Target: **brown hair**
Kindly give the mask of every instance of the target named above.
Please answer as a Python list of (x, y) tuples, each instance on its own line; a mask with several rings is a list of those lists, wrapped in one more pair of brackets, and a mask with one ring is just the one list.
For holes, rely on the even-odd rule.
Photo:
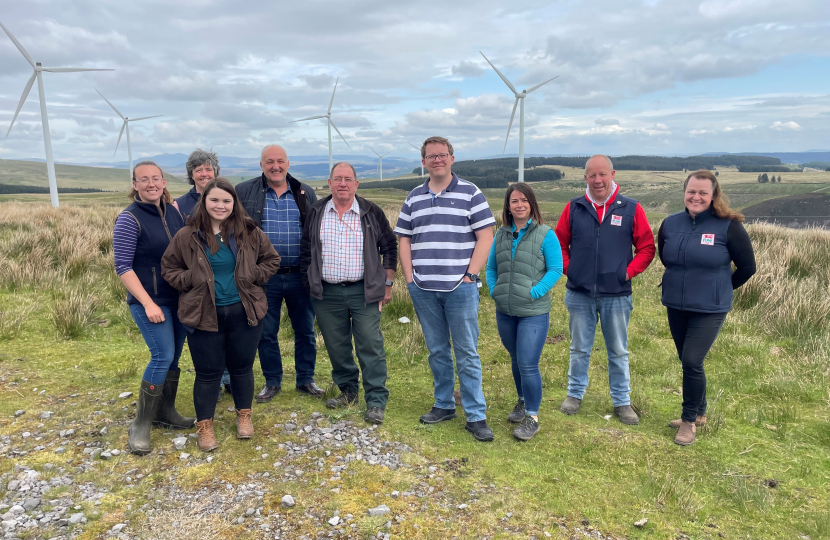
[(220, 248), (213, 232), (210, 216), (206, 209), (206, 200), (211, 190), (217, 188), (227, 192), (233, 197), (233, 211), (220, 225), (220, 233), (223, 239), (228, 239), (232, 233), (235, 237), (237, 245), (241, 247), (249, 240), (251, 231), (256, 227), (253, 221), (248, 215), (239, 201), (236, 191), (232, 184), (225, 177), (219, 177), (212, 180), (206, 185), (193, 215), (189, 223), (204, 235), (211, 254), (216, 254)]
[(454, 152), (453, 147), (449, 140), (443, 137), (438, 136), (434, 136), (426, 139), (423, 143), (421, 147), (421, 155), (423, 160), (426, 156), (426, 146), (429, 144), (437, 144), (446, 145), (448, 149), (448, 153), (452, 156)]
[[(136, 173), (135, 172), (138, 167), (149, 165), (157, 167), (163, 179), (164, 177), (163, 169), (152, 161), (146, 160), (138, 163), (133, 167), (132, 176), (132, 182), (137, 183)], [(166, 187), (163, 188), (162, 201), (166, 204), (173, 204), (173, 199)], [(138, 194), (138, 192), (133, 185), (128, 195), (128, 196), (131, 201), (135, 201)]]
[(510, 211), (510, 199), (511, 195), (514, 191), (518, 191), (526, 196), (530, 209), (530, 218), (534, 220), (537, 224), (542, 224), (542, 215), (533, 190), (525, 183), (514, 183), (508, 187), (505, 195), (504, 204), (501, 220), (503, 225), (511, 227), (514, 223), (513, 217)]
[(717, 177), (711, 171), (702, 169), (691, 173), (687, 176), (684, 182), (683, 187), (685, 191), (691, 178), (696, 178), (710, 181), (712, 185), (712, 192), (711, 211), (717, 218), (735, 220), (741, 222), (745, 219), (743, 214), (729, 207), (729, 197), (721, 191)]

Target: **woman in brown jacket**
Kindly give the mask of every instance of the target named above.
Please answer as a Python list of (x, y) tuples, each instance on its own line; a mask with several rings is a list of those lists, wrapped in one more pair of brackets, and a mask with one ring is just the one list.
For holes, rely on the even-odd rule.
[(267, 312), (267, 302), (263, 286), (278, 269), (280, 258), (266, 236), (249, 218), (238, 199), (234, 187), (227, 179), (220, 177), (207, 184), (190, 223), (178, 232), (167, 249), (161, 261), (162, 275), (169, 284), (180, 291), (178, 317), (191, 333), (188, 340), (196, 375), (193, 392), (197, 419), (199, 448), (206, 452), (218, 446), (213, 430), (213, 419), (220, 381), (224, 368), (228, 369), (237, 417), (237, 439), (252, 438), (251, 406), (254, 390), (253, 364), (262, 329), (260, 322)]

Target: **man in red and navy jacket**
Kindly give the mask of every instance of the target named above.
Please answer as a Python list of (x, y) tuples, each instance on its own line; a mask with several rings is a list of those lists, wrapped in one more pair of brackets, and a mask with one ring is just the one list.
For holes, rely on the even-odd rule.
[(607, 349), (609, 385), (615, 414), (624, 424), (635, 425), (640, 421), (630, 405), (630, 383), (627, 343), (627, 329), (633, 305), (631, 279), (645, 270), (655, 256), (654, 237), (644, 211), (637, 201), (620, 195), (611, 159), (603, 155), (594, 155), (586, 163), (584, 177), (587, 183), (585, 195), (572, 199), (564, 209), (555, 229), (562, 251), (564, 272), (567, 276), (565, 303), (569, 313), (569, 326), (571, 337), (568, 394), (561, 407), (563, 413), (571, 415), (578, 412), (588, 384), (589, 363), (598, 320), (601, 326)]

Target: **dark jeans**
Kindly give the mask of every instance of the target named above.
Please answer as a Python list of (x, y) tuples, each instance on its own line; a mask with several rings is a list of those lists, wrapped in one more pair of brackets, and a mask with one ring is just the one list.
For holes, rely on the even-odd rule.
[(519, 398), (524, 400), (526, 413), (531, 416), (538, 416), (542, 396), (542, 380), (539, 368), (540, 358), (547, 335), (549, 326), (549, 313), (535, 316), (523, 317), (510, 316), (496, 311), (496, 319), (498, 332), (502, 342), (511, 358), (513, 376)]
[(263, 329), (262, 323), (252, 327), (248, 325), (246, 314), (242, 302), (233, 305), (217, 307), (218, 332), (196, 330), (188, 338), (193, 363), (196, 373), (193, 391), (195, 407), (198, 421), (213, 418), (223, 371), (227, 368), (231, 381), (231, 387), (235, 408), (240, 409), (251, 409), (254, 391), (254, 378), (252, 368), (256, 353), (256, 347)]
[[(332, 379), (342, 392), (356, 396), (359, 388), (359, 376), (362, 372), (365, 400), (368, 407), (375, 406), (385, 410), (389, 393), (385, 385), (387, 378), (387, 368), (383, 337), (380, 330), (381, 313), (377, 303), (365, 304), (363, 281), (352, 285), (344, 285), (323, 283), (323, 300), (312, 299), (318, 322), (332, 365)], [(354, 340), (354, 348), (360, 368), (356, 365), (352, 351), (352, 336)]]
[(287, 274), (276, 274), (270, 279), (265, 288), (268, 304), (268, 311), (261, 324), (263, 328), (258, 348), (261, 367), (268, 386), (282, 386), (283, 368), (278, 338), (282, 302), (285, 301), (288, 313), (294, 332), (294, 359), (296, 375), (296, 386), (302, 386), (314, 382), (314, 376), (316, 360), (316, 339), (314, 329), (314, 313), (309, 295), (306, 293), (298, 271)]
[(706, 395), (706, 378), (704, 368), (704, 360), (720, 331), (725, 320), (727, 313), (700, 313), (667, 308), (668, 322), (682, 365), (683, 373), (683, 381), (682, 386), (683, 394), (682, 413), (681, 420), (688, 422), (694, 422), (697, 416), (705, 415), (707, 406)]

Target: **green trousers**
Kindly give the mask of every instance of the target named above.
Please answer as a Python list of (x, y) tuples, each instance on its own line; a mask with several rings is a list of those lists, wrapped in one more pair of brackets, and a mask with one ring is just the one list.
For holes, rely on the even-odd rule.
[[(383, 338), (380, 329), (381, 313), (378, 308), (378, 303), (365, 304), (363, 282), (348, 285), (330, 284), (323, 282), (323, 300), (312, 299), (313, 306), (332, 366), (332, 379), (342, 392), (357, 396), (359, 387), (359, 377), (362, 371), (364, 393), (367, 407), (375, 406), (385, 410), (389, 392), (385, 386), (387, 378), (387, 369)], [(354, 337), (354, 350), (357, 356), (359, 367), (355, 362), (352, 350), (352, 337)]]

